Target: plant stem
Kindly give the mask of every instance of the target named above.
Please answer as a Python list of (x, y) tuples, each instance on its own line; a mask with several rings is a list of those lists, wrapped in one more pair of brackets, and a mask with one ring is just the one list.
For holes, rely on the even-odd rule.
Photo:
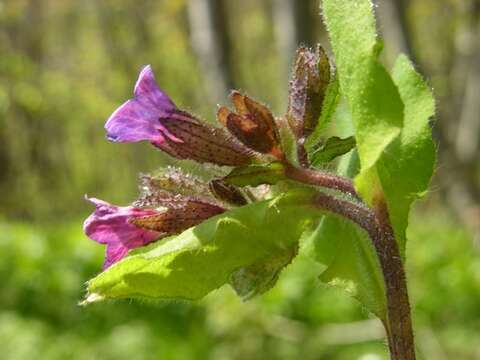
[(369, 208), (319, 192), (315, 196), (314, 201), (315, 205), (323, 209), (346, 218), (360, 226), (369, 234), (377, 254), (384, 278), (387, 302), (387, 316), (383, 321), (387, 334), (390, 352), (392, 360), (415, 360), (415, 351), (409, 301), (404, 268), (400, 254), (388, 216), (386, 206), (382, 203), (375, 208), (375, 213)]
[(297, 141), (297, 153), (300, 165), (304, 168), (308, 168), (310, 166), (308, 158), (307, 152), (304, 145), (305, 139), (306, 138), (302, 137)]
[(285, 170), (285, 175), (291, 179), (307, 184), (312, 185), (338, 190), (351, 195), (358, 199), (359, 198), (350, 179), (342, 177), (337, 175), (304, 168), (298, 168), (291, 165), (287, 163)]
[(394, 232), (389, 219), (388, 211), (384, 202), (380, 202), (375, 208), (376, 218), (378, 224), (380, 239), (374, 242), (380, 262), (386, 285), (387, 299), (387, 323), (384, 324), (387, 330), (389, 347), (392, 360), (415, 360), (415, 352), (413, 332), (410, 307), (405, 273), (403, 264), (398, 245), (395, 239)]
[[(392, 360), (415, 360), (415, 354), (413, 332), (405, 273), (403, 264), (391, 224), (385, 202), (379, 202), (375, 207), (375, 212), (365, 206), (360, 205), (322, 193), (317, 193), (315, 200), (316, 205), (326, 210), (342, 216), (354, 222), (367, 231), (375, 248), (383, 275), (385, 284), (387, 301), (387, 316), (383, 321), (387, 333), (389, 346)], [(341, 191), (359, 198), (350, 179), (331, 174), (303, 168), (297, 168), (288, 164), (285, 171), (286, 176), (294, 180), (307, 184), (320, 186)]]

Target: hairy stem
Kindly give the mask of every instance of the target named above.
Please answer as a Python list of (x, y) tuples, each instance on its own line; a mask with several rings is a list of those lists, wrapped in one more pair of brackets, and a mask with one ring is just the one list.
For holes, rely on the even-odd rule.
[(305, 140), (306, 139), (302, 137), (297, 143), (297, 153), (300, 165), (304, 168), (308, 168), (310, 166), (308, 158), (307, 152), (304, 145)]
[(388, 212), (383, 204), (377, 206), (374, 212), (369, 208), (319, 192), (314, 199), (315, 206), (346, 218), (360, 226), (369, 234), (377, 254), (384, 278), (387, 301), (387, 316), (384, 320), (392, 360), (415, 360), (415, 354), (413, 333), (405, 274), (401, 257), (388, 216)]
[(338, 190), (351, 195), (358, 199), (359, 198), (350, 179), (342, 177), (337, 175), (304, 168), (298, 168), (291, 165), (287, 165), (285, 171), (285, 175), (291, 179), (297, 181), (307, 184), (312, 185)]
[(375, 208), (376, 218), (380, 235), (382, 235), (382, 241), (375, 245), (385, 279), (387, 295), (387, 322), (386, 327), (388, 335), (388, 341), (392, 360), (415, 360), (415, 352), (413, 332), (410, 307), (405, 273), (402, 260), (400, 253), (389, 218), (388, 211), (384, 202), (380, 202)]

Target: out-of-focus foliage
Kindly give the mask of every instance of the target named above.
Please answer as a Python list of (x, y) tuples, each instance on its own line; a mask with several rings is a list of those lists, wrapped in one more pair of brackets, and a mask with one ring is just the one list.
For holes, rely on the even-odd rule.
[[(85, 291), (80, 282), (98, 272), (103, 256), (101, 248), (85, 240), (77, 221), (57, 226), (37, 227), (24, 223), (0, 223), (0, 278), (0, 347), (3, 359), (129, 359), (133, 358), (146, 359), (308, 359), (350, 360), (355, 359), (387, 359), (387, 349), (382, 339), (381, 326), (373, 320), (365, 320), (366, 314), (358, 304), (338, 289), (321, 285), (316, 279), (321, 269), (308, 258), (300, 257), (281, 275), (278, 285), (263, 296), (244, 303), (227, 286), (213, 293), (199, 303), (120, 301), (84, 307), (76, 306)], [(416, 211), (409, 236), (410, 242), (407, 251), (411, 261), (408, 267), (419, 351), (423, 359), (477, 359), (480, 355), (478, 347), (480, 320), (480, 259), (471, 249), (471, 239), (447, 214), (430, 209), (420, 209), (428, 211), (428, 216)]]
[[(155, 169), (169, 160), (146, 144), (125, 146), (109, 143), (105, 140), (103, 124), (114, 109), (131, 95), (139, 69), (147, 63), (152, 64), (161, 87), (180, 105), (210, 120), (214, 119), (215, 109), (206, 92), (198, 65), (190, 45), (184, 1), (56, 1), (52, 0), (42, 1), (15, 0), (0, 3), (0, 182), (0, 210), (11, 216), (19, 216), (40, 219), (76, 214), (81, 209), (86, 209), (80, 195), (86, 193), (120, 202), (131, 201), (136, 191), (135, 173)], [(232, 46), (237, 84), (262, 100), (278, 107), (280, 90), (270, 19), (264, 16), (262, 9), (251, 2), (242, 2), (242, 11), (232, 10), (241, 15), (232, 19), (231, 25), (235, 32)]]

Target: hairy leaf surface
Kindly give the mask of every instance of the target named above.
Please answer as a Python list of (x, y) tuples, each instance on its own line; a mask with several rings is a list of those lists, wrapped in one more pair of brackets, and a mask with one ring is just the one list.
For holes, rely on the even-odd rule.
[(371, 0), (324, 0), (323, 5), (323, 13), (334, 53), (342, 93), (348, 100), (355, 128), (355, 132), (361, 164), (360, 176), (374, 165), (388, 145), (399, 135), (403, 120), (403, 105), (396, 87), (388, 73), (378, 61), (378, 56), (381, 46), (377, 39), (375, 24)]
[(327, 0), (323, 2), (325, 19), (336, 58), (340, 84), (349, 105), (352, 116), (360, 161), (360, 172), (355, 179), (355, 186), (362, 197), (370, 206), (385, 201), (401, 253), (404, 253), (409, 210), (413, 200), (426, 191), (433, 169), (435, 153), (428, 121), (434, 113), (434, 103), (431, 91), (414, 69), (405, 56), (401, 56), (395, 66), (392, 78), (377, 59), (380, 46), (376, 39), (375, 24), (371, 1), (367, 0)]
[(319, 276), (321, 281), (346, 288), (348, 292), (361, 302), (367, 309), (383, 320), (386, 315), (386, 309), (385, 292), (382, 274), (370, 239), (365, 231), (346, 219), (333, 215), (325, 215), (313, 235), (313, 257), (328, 268)]
[(134, 255), (127, 257), (93, 279), (88, 284), (87, 303), (107, 298), (127, 298), (182, 299), (192, 300), (199, 299), (210, 292), (229, 282), (232, 274), (237, 270), (249, 266), (295, 246), (303, 232), (320, 213), (311, 204), (312, 191), (303, 190), (284, 194), (272, 200), (255, 203), (235, 209), (210, 219), (165, 242), (158, 242)]
[[(412, 201), (426, 191), (433, 169), (435, 154), (428, 122), (434, 111), (434, 104), (431, 92), (405, 56), (400, 56), (395, 65), (392, 77), (378, 61), (378, 54), (381, 47), (377, 39), (371, 1), (365, 0), (323, 0), (323, 12), (335, 55), (340, 86), (348, 104), (353, 124), (360, 164), (358, 174), (351, 173), (343, 174), (355, 178), (355, 185), (362, 198), (370, 205), (383, 200), (386, 204), (402, 255), (405, 248), (405, 232), (408, 222), (408, 214)], [(338, 218), (325, 216), (315, 234), (314, 241), (317, 260), (329, 266), (321, 276), (322, 280), (331, 282), (335, 279), (346, 280), (352, 283), (357, 298), (373, 313), (385, 321), (385, 290), (377, 258), (366, 234), (354, 225)], [(349, 154), (350, 164), (341, 163), (340, 169), (355, 170), (356, 152)]]
[(408, 58), (404, 55), (400, 55), (395, 64), (392, 73), (393, 79), (398, 88), (405, 106), (404, 113), (404, 126), (400, 135), (384, 152), (378, 165), (378, 171), (396, 237), (402, 253), (404, 254), (409, 211), (412, 203), (426, 193), (431, 178), (433, 174), (436, 155), (429, 121), (435, 114), (435, 103), (431, 90), (422, 78), (415, 70)]
[[(325, 271), (320, 275), (320, 280), (326, 283), (337, 285), (344, 288), (370, 311), (381, 319), (386, 319), (386, 299), (383, 278), (375, 251), (371, 241), (366, 232), (355, 224), (338, 216), (327, 214), (322, 219), (318, 227), (312, 234), (308, 254), (327, 267)], [(358, 153), (354, 151), (343, 157), (338, 166), (339, 175), (353, 177), (358, 171)], [(341, 121), (350, 121), (348, 116)]]

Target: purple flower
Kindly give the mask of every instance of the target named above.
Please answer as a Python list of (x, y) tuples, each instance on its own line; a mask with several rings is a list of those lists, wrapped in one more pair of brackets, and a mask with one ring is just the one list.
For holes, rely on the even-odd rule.
[(144, 246), (150, 243), (171, 235), (177, 234), (213, 216), (223, 213), (225, 209), (218, 205), (191, 198), (185, 198), (181, 205), (177, 203), (171, 208), (167, 208), (161, 211), (149, 208), (139, 208), (130, 206), (124, 207), (115, 206), (95, 198), (86, 198), (96, 206), (96, 210), (84, 221), (84, 231), (88, 237), (97, 242), (106, 245), (106, 258), (103, 266), (104, 270), (125, 257), (129, 250)]
[(96, 242), (107, 245), (105, 262), (103, 268), (106, 269), (114, 263), (120, 260), (127, 254), (128, 250), (147, 245), (161, 236), (159, 232), (141, 228), (131, 223), (132, 219), (157, 215), (158, 211), (151, 209), (140, 209), (132, 207), (118, 207), (101, 200), (94, 198), (86, 198), (96, 206), (96, 210), (84, 221), (84, 231), (86, 235)]
[(170, 155), (180, 159), (191, 159), (202, 163), (207, 162), (222, 165), (236, 166), (249, 164), (255, 156), (253, 152), (230, 136), (224, 130), (207, 125), (188, 113), (177, 108), (173, 101), (157, 86), (151, 66), (147, 65), (141, 72), (134, 89), (134, 97), (123, 104), (112, 114), (105, 125), (108, 140), (119, 142), (126, 142), (149, 141), (154, 145)]

